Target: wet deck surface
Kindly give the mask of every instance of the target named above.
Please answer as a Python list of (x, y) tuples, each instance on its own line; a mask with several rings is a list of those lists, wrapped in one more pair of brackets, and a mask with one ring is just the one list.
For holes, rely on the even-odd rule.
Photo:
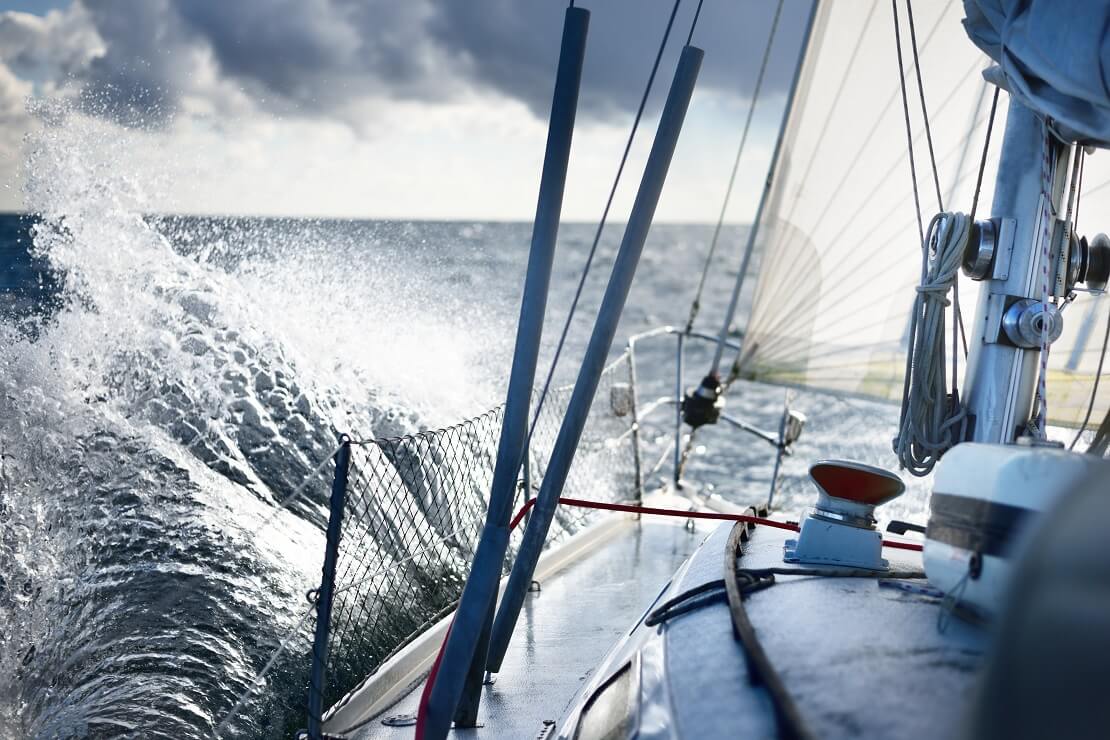
[[(942, 613), (939, 599), (882, 586), (877, 579), (862, 579), (779, 576), (774, 587), (751, 595), (746, 601), (747, 612), (765, 649), (816, 737), (942, 738), (959, 736), (964, 716), (972, 699), (988, 638), (986, 631)], [(792, 534), (759, 526), (740, 561), (742, 567), (797, 567), (782, 562), (782, 543)], [(920, 553), (887, 548), (883, 551), (893, 570), (922, 570)]]
[[(453, 731), (452, 737), (535, 738), (547, 720), (558, 720), (578, 689), (620, 637), (627, 632), (655, 600), (674, 573), (712, 529), (712, 524), (701, 524), (693, 534), (683, 528), (681, 519), (673, 522), (644, 521), (630, 524), (588, 557), (572, 565), (542, 584), (542, 591), (528, 595), (500, 674), (493, 685), (485, 687), (479, 718), (483, 728)], [(384, 726), (383, 718), (416, 713), (422, 682), (381, 716), (349, 736), (361, 740), (412, 737), (412, 726), (396, 728)]]
[[(785, 575), (773, 587), (746, 598), (747, 611), (764, 648), (784, 680), (811, 731), (818, 737), (932, 738), (957, 736), (973, 692), (987, 637), (983, 631), (952, 618), (938, 628), (939, 603), (936, 599), (878, 585), (878, 580)], [(671, 596), (722, 576), (724, 547), (731, 526), (702, 522), (693, 534), (676, 521), (630, 524), (592, 554), (544, 583), (542, 592), (528, 596), (516, 636), (495, 684), (484, 689), (479, 729), (455, 730), (452, 737), (535, 738), (547, 721), (560, 720), (572, 698), (618, 640), (629, 631), (692, 552), (705, 543), (672, 586)], [(774, 711), (765, 692), (750, 682), (741, 646), (735, 641), (727, 605), (715, 602), (668, 622), (664, 629), (670, 721), (681, 737), (770, 737), (776, 734)], [(741, 567), (782, 566), (782, 543), (789, 533), (758, 526), (741, 559)], [(390, 709), (351, 736), (359, 739), (411, 737), (412, 726), (393, 728), (382, 725), (385, 718), (416, 713), (422, 683)], [(920, 570), (920, 554), (890, 549), (884, 553), (896, 570)]]

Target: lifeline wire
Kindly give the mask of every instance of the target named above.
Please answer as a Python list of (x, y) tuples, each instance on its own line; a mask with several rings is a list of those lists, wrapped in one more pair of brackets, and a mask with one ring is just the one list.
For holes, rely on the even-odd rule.
[[(285, 651), (304, 623), (306, 616), (312, 613), (314, 606), (306, 612), (274, 652), (259, 674), (252, 678), (250, 685), (237, 699), (236, 703), (223, 718), (214, 730), (215, 736), (219, 738), (219, 733), (257, 688), (257, 684), (273, 667), (277, 659)], [(253, 540), (261, 530), (276, 518), (278, 514), (294, 501), (300, 498), (321, 471), (332, 461), (342, 445), (348, 443), (345, 434), (343, 443), (328, 454), (314, 470), (306, 476), (300, 485), (276, 504), (274, 509), (259, 525), (246, 532), (248, 540)], [(166, 592), (165, 596), (146, 610), (151, 613), (164, 614), (163, 608), (172, 602), (180, 604), (197, 588), (194, 581), (184, 593), (180, 590)], [(178, 628), (185, 632), (185, 627), (178, 620), (173, 620)], [(196, 440), (189, 444), (196, 444)]]
[[(589, 273), (622, 175), (630, 152), (631, 147), (648, 99), (678, 10), (682, 0), (675, 0), (643, 94), (611, 188), (569, 310), (546, 377), (529, 430), (524, 449), (529, 449), (536, 425), (545, 402), (574, 316), (580, 300)], [(691, 37), (697, 21), (696, 15), (690, 30)]]

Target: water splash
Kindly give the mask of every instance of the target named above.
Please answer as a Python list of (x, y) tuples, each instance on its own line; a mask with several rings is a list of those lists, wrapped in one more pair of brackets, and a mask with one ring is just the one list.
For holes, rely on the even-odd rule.
[[(55, 104), (41, 104), (41, 130), (29, 141), (25, 172), (27, 209), (40, 215), (33, 229), (34, 248), (61, 277), (59, 306), (45, 315), (31, 337), (1, 323), (0, 426), (4, 465), (0, 494), (0, 571), (4, 576), (0, 610), (7, 638), (0, 646), (3, 734), (43, 736), (114, 735), (206, 737), (304, 608), (303, 593), (318, 575), (329, 468), (321, 471), (303, 496), (255, 537), (254, 530), (333, 450), (340, 430), (368, 436), (403, 433), (470, 415), (492, 404), (489, 364), (504, 357), (502, 307), (494, 304), (479, 323), (472, 320), (473, 296), (460, 301), (457, 285), (431, 283), (420, 270), (423, 255), (393, 267), (405, 245), (403, 231), (324, 222), (170, 218), (147, 214), (171, 185), (141, 156), (157, 133), (128, 131)], [(236, 731), (257, 735), (285, 732), (280, 706), (244, 719)], [(436, 275), (451, 275), (450, 266), (437, 265)]]

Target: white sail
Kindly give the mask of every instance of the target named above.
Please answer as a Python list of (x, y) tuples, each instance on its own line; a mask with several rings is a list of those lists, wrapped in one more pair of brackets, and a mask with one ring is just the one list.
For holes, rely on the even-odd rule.
[[(774, 190), (759, 231), (760, 266), (741, 365), (744, 377), (894, 400), (901, 399), (910, 310), (921, 271), (921, 239), (915, 207), (891, 3), (875, 1), (822, 3), (776, 172)], [(899, 17), (918, 191), (924, 225), (940, 210), (971, 211), (993, 92), (981, 76), (991, 61), (969, 41), (961, 24), (963, 5), (953, 1), (915, 4), (914, 23), (942, 204), (938, 200), (915, 73), (909, 20), (901, 3)], [(1052, 350), (1049, 407), (1052, 422), (1075, 425), (1083, 420), (1102, 344), (1108, 298), (1092, 313), (1093, 299), (1084, 295), (1065, 311), (1065, 335)], [(975, 218), (989, 218), (997, 162), (1004, 132), (1007, 93), (1001, 93)], [(1110, 197), (1110, 185), (1096, 193), (1094, 186), (1110, 178), (1105, 152), (1088, 158), (1086, 180), (1091, 185), (1081, 207), (1080, 228), (1110, 229), (1097, 223), (1099, 197)], [(970, 333), (978, 284), (961, 277), (959, 287), (964, 326)], [(1108, 394), (1101, 393), (1092, 418), (1105, 414)], [(961, 346), (956, 353), (962, 376), (964, 354)], [(950, 326), (947, 351), (953, 350)]]

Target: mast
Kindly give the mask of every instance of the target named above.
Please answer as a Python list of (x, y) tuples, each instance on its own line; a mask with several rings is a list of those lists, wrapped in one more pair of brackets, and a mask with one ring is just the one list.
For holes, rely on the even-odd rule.
[[(1009, 444), (1022, 434), (1032, 414), (1039, 372), (1040, 346), (1020, 347), (1007, 340), (1002, 320), (1020, 298), (1040, 300), (1045, 236), (1053, 233), (1054, 216), (1046, 226), (1043, 219), (1046, 214), (1059, 213), (1065, 187), (1068, 146), (1046, 132), (1043, 122), (1027, 107), (1011, 99), (996, 182), (991, 214), (997, 233), (996, 254), (988, 280), (983, 280), (973, 323), (969, 324), (969, 353), (965, 384), (965, 403), (971, 418), (968, 441)], [(1050, 203), (1047, 209), (1044, 195), (1046, 178)], [(1056, 275), (1055, 267), (1049, 264), (1048, 275)], [(1049, 313), (1060, 319), (1053, 306)]]

